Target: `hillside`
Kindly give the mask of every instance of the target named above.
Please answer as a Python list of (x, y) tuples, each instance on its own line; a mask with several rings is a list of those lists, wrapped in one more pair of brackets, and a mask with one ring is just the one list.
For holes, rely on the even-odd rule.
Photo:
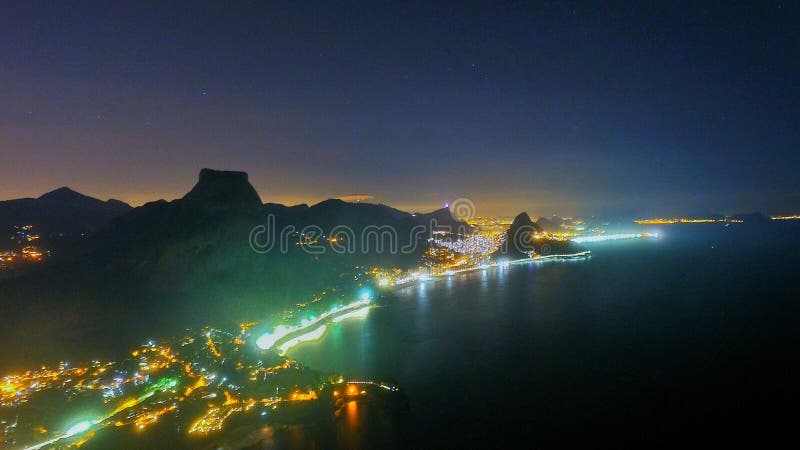
[[(148, 335), (168, 333), (188, 326), (225, 325), (244, 320), (260, 320), (298, 302), (304, 302), (324, 289), (346, 297), (359, 289), (353, 277), (355, 266), (415, 267), (426, 248), (431, 218), (441, 225), (448, 218), (441, 212), (413, 215), (387, 206), (329, 200), (314, 205), (285, 206), (272, 203), (263, 204), (244, 173), (203, 169), (196, 185), (182, 199), (155, 201), (133, 209), (111, 221), (76, 246), (74, 253), (17, 279), (0, 283), (0, 301), (8, 313), (0, 337), (40, 344), (30, 347), (68, 355), (97, 346), (88, 344), (103, 335), (110, 349), (121, 348)], [(262, 238), (250, 243), (255, 229), (270, 234), (276, 243), (266, 252)], [(336, 244), (348, 251), (333, 251), (330, 232), (340, 231)], [(467, 227), (450, 216), (449, 225)]]
[(37, 198), (28, 198), (0, 201), (0, 229), (3, 238), (12, 227), (20, 225), (33, 225), (42, 233), (42, 237), (52, 243), (59, 244), (70, 244), (80, 237), (93, 233), (111, 220), (131, 210), (131, 206), (121, 201), (112, 199), (104, 201), (81, 194), (66, 187), (62, 187), (47, 193)]

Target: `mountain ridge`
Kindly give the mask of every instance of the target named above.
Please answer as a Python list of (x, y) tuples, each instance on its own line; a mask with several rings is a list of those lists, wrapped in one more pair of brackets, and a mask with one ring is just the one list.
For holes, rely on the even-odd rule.
[(5, 231), (14, 226), (25, 225), (34, 225), (43, 237), (58, 236), (64, 240), (71, 242), (83, 235), (91, 234), (113, 219), (133, 209), (130, 205), (117, 199), (102, 200), (85, 195), (67, 187), (60, 187), (35, 198), (23, 198), (0, 201), (0, 230)]
[[(429, 222), (433, 217), (446, 218), (442, 212), (415, 215), (383, 205), (328, 200), (312, 205), (287, 206), (273, 203), (262, 203), (243, 172), (204, 170), (188, 194), (172, 201), (157, 200), (132, 209), (112, 219), (98, 230), (75, 245), (74, 250), (61, 258), (18, 278), (0, 283), (0, 296), (6, 309), (12, 311), (17, 325), (0, 333), (0, 339), (21, 336), (32, 341), (46, 342), (52, 335), (72, 336), (62, 344), (85, 342), (81, 329), (103, 327), (103, 333), (139, 337), (157, 331), (176, 331), (195, 324), (224, 325), (247, 319), (267, 317), (335, 285), (337, 295), (357, 295), (352, 276), (341, 278), (357, 267), (417, 267), (421, 255), (428, 246)], [(303, 245), (302, 229), (314, 226), (322, 230), (315, 246), (329, 245), (326, 236), (339, 225), (352, 231), (352, 252), (337, 253), (331, 250), (316, 255)], [(273, 225), (274, 239), (282, 239), (281, 231), (294, 229), (285, 235), (287, 245), (277, 241), (271, 251), (261, 252), (252, 246), (252, 231)], [(54, 320), (47, 330), (36, 327), (33, 321), (44, 310), (70, 318), (67, 329)], [(380, 250), (374, 239), (381, 239), (384, 227), (394, 230), (397, 241)], [(129, 317), (127, 321), (105, 321), (96, 319), (97, 314), (107, 317)], [(452, 219), (452, 226), (468, 225)], [(38, 299), (35, 307), (27, 301), (34, 297)]]

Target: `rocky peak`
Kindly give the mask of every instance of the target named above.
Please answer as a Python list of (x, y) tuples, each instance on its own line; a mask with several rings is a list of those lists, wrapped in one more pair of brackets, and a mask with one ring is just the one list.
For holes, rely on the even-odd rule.
[(39, 200), (62, 202), (67, 201), (73, 201), (86, 199), (90, 198), (73, 190), (67, 187), (62, 187), (46, 193), (40, 196)]
[(522, 212), (514, 218), (510, 227), (511, 230), (515, 230), (520, 228), (524, 226), (529, 226), (537, 230), (537, 231), (541, 231), (541, 228), (531, 220), (530, 216), (526, 212)]
[(262, 202), (258, 194), (249, 182), (247, 173), (238, 171), (221, 171), (205, 168), (200, 171), (198, 183), (181, 199), (186, 203), (194, 206), (198, 206), (209, 212), (230, 210), (247, 211), (255, 211), (262, 207)]

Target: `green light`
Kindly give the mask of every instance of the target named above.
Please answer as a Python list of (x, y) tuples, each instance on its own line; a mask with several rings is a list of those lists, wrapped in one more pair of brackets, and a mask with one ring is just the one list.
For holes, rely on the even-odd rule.
[(168, 377), (157, 380), (157, 382), (148, 388), (147, 393), (151, 394), (158, 390), (162, 392), (173, 388), (177, 386), (179, 382), (178, 378), (172, 377)]
[(65, 436), (68, 437), (87, 431), (91, 426), (91, 421), (85, 420), (74, 425), (67, 430)]

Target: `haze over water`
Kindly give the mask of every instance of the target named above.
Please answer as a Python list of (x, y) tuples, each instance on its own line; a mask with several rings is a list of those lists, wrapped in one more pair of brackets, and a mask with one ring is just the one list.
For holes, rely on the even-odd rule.
[(682, 225), (663, 227), (660, 239), (592, 244), (593, 257), (586, 261), (534, 263), (459, 275), (391, 292), (364, 320), (351, 319), (333, 327), (321, 341), (301, 344), (288, 355), (311, 367), (365, 377), (394, 379), (406, 392), (411, 408), (407, 425), (414, 444), (427, 446), (506, 445), (511, 436), (521, 436), (531, 444), (547, 446), (604, 442), (735, 442), (754, 438), (763, 443), (788, 430), (788, 418), (769, 405), (795, 398), (791, 368), (797, 362), (798, 284), (795, 277), (800, 251), (799, 224), (773, 223), (763, 226)]

